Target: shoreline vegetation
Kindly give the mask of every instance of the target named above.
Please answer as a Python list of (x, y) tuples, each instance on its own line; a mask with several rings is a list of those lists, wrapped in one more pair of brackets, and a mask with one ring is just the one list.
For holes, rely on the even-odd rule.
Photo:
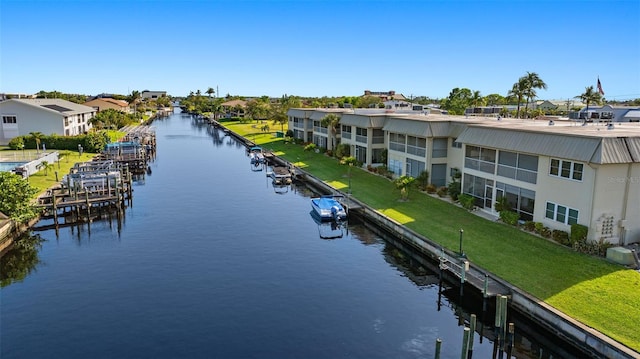
[(400, 223), (451, 250), (456, 251), (459, 245), (459, 229), (464, 229), (464, 252), (471, 261), (573, 318), (640, 353), (640, 333), (637, 329), (640, 322), (640, 311), (636, 308), (640, 300), (640, 273), (612, 263), (602, 258), (583, 254), (510, 225), (485, 219), (461, 207), (417, 190), (410, 191), (405, 201), (400, 201), (401, 193), (391, 180), (358, 167), (349, 172), (349, 166), (341, 165), (337, 159), (320, 152), (306, 151), (303, 145), (288, 142), (274, 133), (259, 131), (254, 122), (225, 121), (222, 125), (319, 178), (335, 188), (344, 191), (351, 185), (351, 192), (354, 197)]

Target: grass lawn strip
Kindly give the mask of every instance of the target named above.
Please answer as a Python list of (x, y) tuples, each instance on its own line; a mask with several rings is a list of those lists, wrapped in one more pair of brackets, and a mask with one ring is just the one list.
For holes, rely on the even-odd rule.
[[(640, 322), (640, 310), (636, 309), (640, 301), (640, 273), (610, 263), (603, 259), (585, 255), (502, 223), (488, 221), (461, 208), (416, 190), (410, 191), (408, 201), (399, 201), (401, 195), (390, 180), (359, 168), (352, 168), (351, 173), (352, 192), (354, 197), (448, 249), (456, 251), (459, 246), (459, 229), (464, 228), (463, 247), (471, 261), (574, 318), (635, 350), (640, 352), (640, 333), (637, 329)], [(237, 123), (223, 123), (229, 129), (253, 141), (328, 183), (341, 183), (345, 189), (348, 185), (348, 167), (339, 165), (336, 159), (320, 154), (304, 151), (303, 146), (286, 143), (272, 134), (256, 133), (250, 124)]]

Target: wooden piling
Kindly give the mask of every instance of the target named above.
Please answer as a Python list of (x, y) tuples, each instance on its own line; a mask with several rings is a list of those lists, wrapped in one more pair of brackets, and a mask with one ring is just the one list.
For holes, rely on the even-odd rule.
[(442, 340), (439, 338), (436, 339), (436, 343), (434, 359), (440, 359), (440, 355), (441, 349)]
[(462, 348), (461, 355), (461, 359), (467, 359), (468, 353), (469, 337), (470, 329), (467, 327), (464, 328), (463, 337)]

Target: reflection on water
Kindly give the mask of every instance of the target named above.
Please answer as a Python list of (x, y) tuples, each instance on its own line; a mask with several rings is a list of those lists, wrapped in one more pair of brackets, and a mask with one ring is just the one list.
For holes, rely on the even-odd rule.
[[(310, 216), (312, 194), (306, 187), (293, 184), (279, 193), (265, 173), (251, 171), (244, 147), (223, 132), (178, 113), (155, 123), (158, 144), (156, 160), (149, 165), (154, 175), (134, 186), (134, 202), (126, 211), (122, 224), (95, 220), (89, 229), (86, 225), (39, 232), (43, 241), (2, 264), (1, 358), (122, 358), (126, 357), (191, 358), (426, 358), (434, 355), (436, 339), (443, 339), (442, 358), (460, 358), (463, 328), (473, 312), (478, 314), (479, 326), (474, 341), (474, 358), (494, 358), (491, 309), (484, 318), (482, 301), (470, 294), (461, 299), (455, 286), (437, 281), (439, 277), (428, 265), (413, 258), (409, 250), (389, 244), (385, 237), (354, 217), (342, 226), (319, 224)], [(565, 348), (531, 325), (528, 329), (513, 315), (517, 330), (515, 357), (522, 358), (573, 357)], [(331, 240), (323, 239), (322, 231), (342, 234)], [(5, 273), (11, 273), (11, 279), (5, 286)], [(5, 263), (25, 262), (5, 268)]]
[(15, 240), (13, 244), (0, 256), (0, 283), (2, 288), (11, 284), (23, 281), (37, 266), (40, 262), (37, 251), (41, 248), (43, 240), (39, 235), (23, 235)]

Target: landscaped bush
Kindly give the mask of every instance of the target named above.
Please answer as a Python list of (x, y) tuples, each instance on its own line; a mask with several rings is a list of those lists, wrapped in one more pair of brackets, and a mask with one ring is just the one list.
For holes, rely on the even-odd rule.
[(426, 188), (426, 192), (430, 194), (436, 193), (437, 189), (437, 187), (433, 184), (428, 184)]
[(572, 248), (578, 252), (587, 254), (592, 255), (596, 255), (602, 257), (606, 257), (606, 253), (607, 249), (613, 246), (610, 242), (605, 242), (602, 238), (598, 241), (591, 241), (587, 242), (586, 240), (580, 241), (573, 243)]
[(474, 206), (475, 199), (473, 196), (466, 194), (461, 194), (459, 197), (459, 201), (463, 208), (467, 209), (468, 210), (473, 210)]
[(509, 224), (515, 226), (517, 226), (519, 218), (519, 214), (516, 212), (505, 210), (504, 210), (500, 212), (500, 218), (504, 223)]
[(534, 224), (535, 232), (541, 235), (542, 235), (542, 232), (545, 227), (543, 223), (539, 222), (535, 222)]
[(316, 144), (312, 143), (308, 143), (304, 148), (304, 151), (311, 152), (316, 150), (317, 148)]
[(586, 241), (588, 233), (588, 227), (580, 224), (572, 224), (571, 227), (571, 244), (574, 244), (581, 241)]
[(547, 227), (543, 227), (540, 231), (539, 234), (545, 238), (551, 238), (552, 234), (552, 233), (551, 229)]
[(350, 156), (350, 146), (346, 144), (340, 144), (336, 147), (335, 154), (337, 158), (342, 158), (346, 156)]
[(558, 243), (559, 243), (566, 246), (570, 245), (568, 232), (560, 230), (553, 230), (552, 233), (552, 239)]
[(532, 232), (536, 231), (535, 230), (535, 226), (536, 222), (530, 221), (526, 221), (523, 226), (525, 230)]
[(448, 189), (448, 193), (450, 196), (454, 201), (458, 200), (458, 198), (461, 192), (461, 183), (456, 181), (457, 182), (451, 182), (449, 185)]

